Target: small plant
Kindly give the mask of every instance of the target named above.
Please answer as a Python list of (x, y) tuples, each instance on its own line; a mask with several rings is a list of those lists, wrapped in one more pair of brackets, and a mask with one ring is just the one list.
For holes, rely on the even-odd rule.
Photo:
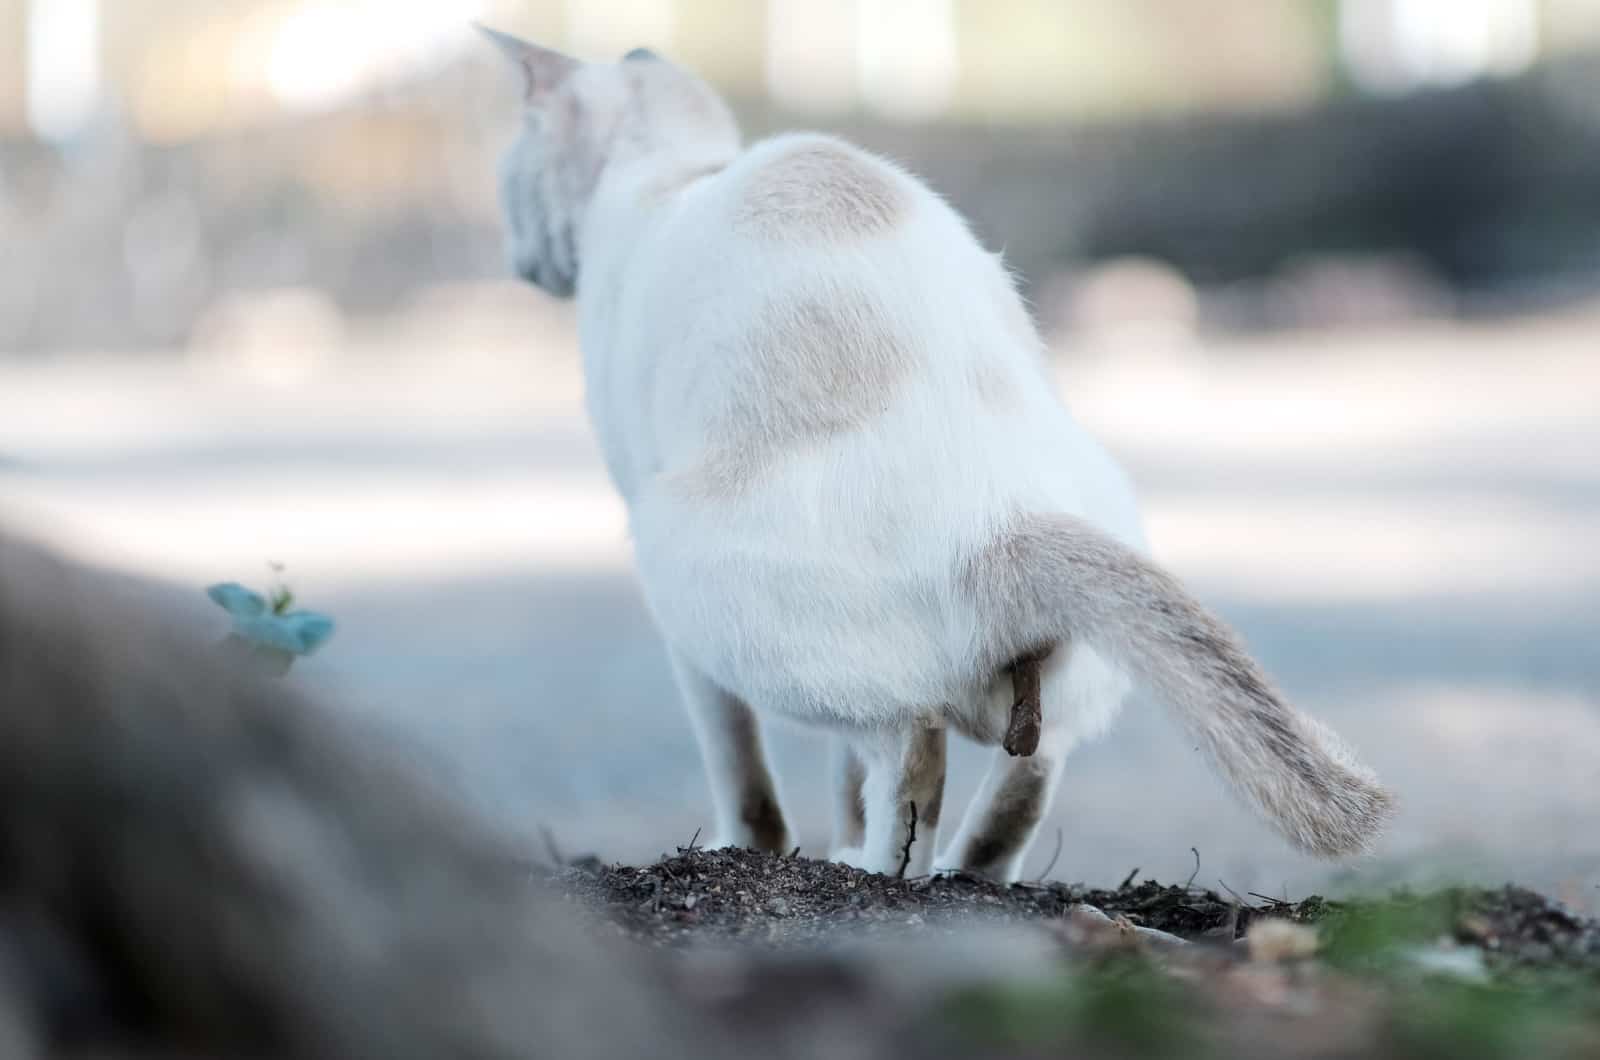
[(238, 583), (221, 583), (208, 587), (207, 595), (232, 616), (234, 630), (219, 644), (225, 654), (262, 667), (271, 674), (281, 676), (288, 672), (296, 658), (314, 653), (332, 634), (335, 622), (329, 617), (312, 611), (291, 610), (295, 602), (294, 594), (281, 580), (283, 565), (271, 562), (274, 579), (265, 596)]

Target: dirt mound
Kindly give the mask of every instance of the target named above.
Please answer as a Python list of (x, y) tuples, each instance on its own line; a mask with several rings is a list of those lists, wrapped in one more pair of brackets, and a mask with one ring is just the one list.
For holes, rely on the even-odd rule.
[(898, 879), (830, 862), (744, 850), (686, 850), (653, 865), (639, 868), (615, 866), (568, 870), (558, 881), (568, 894), (604, 911), (631, 936), (652, 943), (678, 945), (698, 940), (744, 939), (782, 944), (817, 940), (845, 930), (853, 935), (917, 928), (947, 929), (980, 921), (1037, 921), (1060, 918), (1074, 905), (1087, 903), (1134, 923), (1190, 938), (1217, 932), (1243, 932), (1252, 912), (1207, 890), (1130, 882), (1113, 892), (1057, 883), (1003, 885), (971, 876), (941, 876)]
[(1323, 926), (1330, 954), (1357, 953), (1381, 941), (1450, 942), (1480, 950), (1497, 967), (1559, 965), (1600, 971), (1600, 923), (1579, 917), (1539, 894), (1512, 886), (1497, 890), (1449, 890), (1427, 895), (1398, 894), (1374, 901), (1332, 902), (1315, 895), (1293, 903), (1257, 895), (1221, 895), (1209, 889), (1129, 879), (1113, 890), (1054, 882), (1005, 885), (965, 875), (898, 879), (830, 862), (737, 849), (686, 849), (651, 866), (639, 867), (589, 865), (567, 869), (556, 877), (557, 886), (640, 942), (669, 946), (737, 940), (785, 947), (835, 938), (908, 932), (947, 932), (977, 923), (1049, 923), (1063, 919), (1074, 906), (1089, 905), (1132, 926), (1169, 933), (1190, 941), (1229, 942), (1245, 938), (1254, 922), (1265, 917)]
[(896, 879), (825, 862), (746, 851), (684, 849), (645, 868), (589, 864), (556, 873), (554, 883), (605, 927), (656, 951), (672, 989), (708, 1020), (733, 1029), (746, 1055), (831, 1055), (840, 1041), (850, 1041), (859, 1056), (1015, 1056), (1150, 1057), (1216, 1055), (1240, 1058), (1468, 1056), (1509, 1060), (1600, 1056), (1600, 925), (1524, 888), (1458, 889), (1336, 902), (1313, 896), (1298, 902), (1129, 880), (1112, 890), (1053, 883), (1004, 885), (966, 876)]

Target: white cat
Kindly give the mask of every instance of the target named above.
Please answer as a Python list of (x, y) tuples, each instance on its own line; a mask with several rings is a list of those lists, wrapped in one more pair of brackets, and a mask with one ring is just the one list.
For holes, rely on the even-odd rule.
[(1122, 471), (1072, 419), (1053, 391), (1041, 342), (1006, 270), (940, 197), (897, 167), (830, 136), (788, 134), (744, 148), (731, 111), (704, 81), (642, 49), (615, 63), (587, 63), (493, 32), (525, 74), (524, 128), (501, 173), (511, 259), (522, 277), (560, 296), (576, 293), (589, 409), (613, 481), (627, 503), (644, 594), (667, 643), (709, 770), (719, 842), (785, 851), (792, 843), (763, 751), (756, 710), (835, 729), (837, 822), (833, 857), (876, 871), (924, 873), (934, 867), (948, 728), (989, 746), (1001, 741), (1012, 709), (1012, 663), (1043, 651), (1043, 730), (1036, 754), (1016, 758), (997, 748), (986, 781), (936, 866), (1015, 879), (1071, 748), (1109, 726), (1135, 678), (1168, 704), (1218, 769), (1296, 847), (1329, 858), (1366, 850), (1391, 812), (1391, 798), (1330, 732), (1285, 704), (1229, 631), (1147, 559), (1134, 497)]

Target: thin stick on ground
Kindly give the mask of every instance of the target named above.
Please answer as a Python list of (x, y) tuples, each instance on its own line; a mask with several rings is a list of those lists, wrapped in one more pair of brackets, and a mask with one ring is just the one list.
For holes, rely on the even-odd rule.
[(1195, 862), (1195, 866), (1193, 871), (1184, 886), (1185, 890), (1189, 889), (1192, 885), (1200, 870), (1201, 860), (1197, 847), (1192, 846), (1190, 851), (1194, 854)]
[(1252, 911), (1256, 908), (1242, 896), (1219, 878), (1217, 882), (1229, 895), (1233, 897), (1237, 904)]
[(702, 829), (697, 827), (695, 832), (686, 848), (680, 848), (680, 853), (692, 853), (695, 849), (696, 844), (700, 836)]
[(1221, 936), (1231, 941), (1238, 938), (1238, 927), (1242, 910), (1247, 909), (1254, 913), (1254, 907), (1218, 877), (1217, 883), (1234, 899), (1231, 908), (1230, 915), (1224, 930), (1220, 932)]
[(917, 805), (914, 801), (909, 804), (908, 835), (902, 851), (902, 860), (897, 873), (897, 878), (904, 878), (910, 862), (912, 847), (916, 840), (916, 828), (918, 817)]
[(1048, 862), (1040, 874), (1035, 878), (1036, 882), (1043, 883), (1047, 878), (1054, 867), (1061, 852), (1063, 843), (1063, 830), (1058, 827), (1056, 831), (1056, 840), (1053, 852)]
[(1291, 904), (1286, 900), (1252, 891), (1247, 893), (1249, 896), (1261, 899), (1274, 908)]
[(1127, 889), (1133, 882), (1135, 878), (1141, 870), (1137, 865), (1129, 872), (1118, 888), (1119, 891)]

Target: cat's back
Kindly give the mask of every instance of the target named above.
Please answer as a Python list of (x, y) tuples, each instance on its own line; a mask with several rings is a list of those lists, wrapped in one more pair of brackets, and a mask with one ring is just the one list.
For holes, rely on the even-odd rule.
[(750, 268), (781, 269), (789, 262), (808, 272), (916, 257), (914, 249), (940, 244), (946, 256), (982, 258), (982, 251), (958, 216), (922, 182), (893, 163), (835, 136), (805, 132), (783, 134), (751, 145), (723, 170), (699, 182), (682, 197), (663, 233), (667, 257), (681, 263), (686, 257), (720, 265), (750, 279)]
[(891, 236), (913, 224), (923, 210), (926, 190), (913, 178), (886, 161), (836, 137), (814, 133), (790, 133), (756, 143), (731, 166), (722, 185), (722, 209), (729, 232), (739, 238), (762, 244), (779, 244), (791, 249), (834, 250), (862, 241)]
[[(966, 388), (975, 367), (985, 383), (1007, 374), (1018, 387), (1034, 382), (1041, 343), (1004, 266), (981, 246), (961, 216), (919, 179), (893, 163), (837, 137), (816, 133), (788, 133), (753, 144), (722, 170), (691, 183), (642, 242), (632, 247), (621, 331), (659, 360), (676, 342), (687, 346), (669, 359), (699, 381), (726, 350), (755, 346), (763, 363), (783, 363), (800, 335), (832, 346), (845, 376), (869, 373), (876, 355), (892, 347), (903, 351), (913, 374), (936, 386)], [(742, 356), (725, 377), (729, 381), (751, 363)]]
[[(754, 144), (724, 169), (689, 186), (645, 244), (632, 249), (632, 274), (623, 305), (622, 359), (642, 367), (628, 379), (639, 399), (622, 421), (648, 455), (635, 463), (670, 482), (717, 482), (721, 501), (748, 495), (744, 487), (779, 489), (777, 472), (823, 461), (833, 470), (818, 487), (846, 489), (896, 469), (896, 478), (927, 477), (970, 462), (974, 473), (1015, 464), (1012, 453), (1035, 448), (1072, 429), (1044, 374), (1043, 345), (1003, 265), (980, 245), (960, 216), (931, 189), (896, 165), (833, 136), (795, 132)], [(828, 502), (788, 483), (787, 496)]]

